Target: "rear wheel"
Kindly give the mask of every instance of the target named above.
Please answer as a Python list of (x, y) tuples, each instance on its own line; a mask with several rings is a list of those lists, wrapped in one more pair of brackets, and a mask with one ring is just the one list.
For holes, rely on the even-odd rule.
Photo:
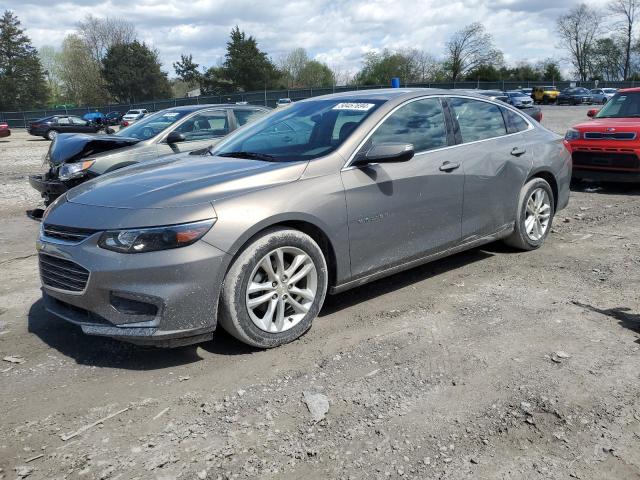
[(231, 266), (224, 280), (220, 301), (219, 322), (224, 329), (242, 342), (261, 348), (275, 347), (295, 340), (307, 331), (320, 310), (327, 292), (327, 265), (321, 249), (311, 237), (297, 230), (278, 228), (269, 231), (251, 243), (240, 253)]
[(52, 141), (57, 137), (58, 133), (56, 130), (50, 129), (52, 130), (48, 130), (45, 136), (48, 139)]
[(525, 184), (521, 190), (519, 199), (517, 216), (513, 233), (503, 241), (514, 248), (524, 250), (533, 250), (542, 246), (551, 228), (555, 207), (555, 202), (550, 184), (541, 178), (534, 178)]

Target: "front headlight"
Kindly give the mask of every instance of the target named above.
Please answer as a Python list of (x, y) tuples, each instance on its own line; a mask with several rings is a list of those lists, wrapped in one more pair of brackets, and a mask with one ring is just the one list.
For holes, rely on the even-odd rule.
[(573, 128), (569, 128), (571, 129), (568, 129), (565, 135), (565, 140), (575, 140), (580, 139), (580, 131), (577, 130)]
[(197, 222), (170, 226), (137, 229), (115, 230), (103, 232), (99, 239), (98, 244), (102, 248), (122, 253), (140, 253), (184, 247), (192, 244), (204, 236), (211, 228), (215, 222), (215, 218)]
[(94, 164), (95, 160), (85, 160), (85, 161), (74, 163), (63, 164), (58, 173), (59, 179), (65, 181), (69, 180), (83, 176), (90, 167)]

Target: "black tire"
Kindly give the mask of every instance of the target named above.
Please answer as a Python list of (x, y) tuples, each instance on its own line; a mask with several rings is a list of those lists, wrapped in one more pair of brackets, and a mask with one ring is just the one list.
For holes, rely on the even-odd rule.
[[(249, 345), (261, 348), (273, 348), (293, 341), (309, 330), (313, 321), (318, 314), (326, 296), (328, 281), (327, 265), (322, 250), (312, 238), (297, 230), (285, 228), (274, 228), (268, 230), (245, 247), (236, 257), (226, 275), (223, 283), (220, 301), (218, 321), (227, 332), (239, 340)], [(250, 277), (256, 266), (268, 254), (279, 247), (293, 247), (304, 251), (315, 264), (317, 276), (317, 288), (316, 295), (309, 310), (297, 324), (289, 329), (278, 333), (270, 333), (256, 326), (250, 317), (246, 303), (246, 292)]]
[(47, 131), (45, 135), (45, 138), (52, 141), (57, 137), (58, 133), (55, 129), (51, 129)]
[(547, 96), (543, 96), (542, 102), (545, 106), (546, 105), (549, 103), (549, 98)]
[[(503, 240), (507, 245), (520, 250), (528, 251), (536, 249), (542, 246), (552, 227), (555, 210), (555, 199), (551, 188), (547, 181), (541, 178), (533, 178), (524, 185), (521, 190), (518, 201), (518, 207), (514, 230), (512, 234)], [(525, 225), (527, 202), (534, 191), (539, 188), (543, 188), (547, 193), (550, 201), (550, 215), (547, 227), (542, 237), (536, 241), (527, 234)]]
[(604, 105), (606, 104), (608, 99), (606, 97), (602, 100), (601, 104)]

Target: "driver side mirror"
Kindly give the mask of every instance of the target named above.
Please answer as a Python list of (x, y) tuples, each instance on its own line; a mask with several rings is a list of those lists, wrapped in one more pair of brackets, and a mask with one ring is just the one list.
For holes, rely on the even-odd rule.
[(185, 135), (181, 133), (176, 131), (171, 131), (168, 135), (166, 139), (167, 144), (173, 144), (185, 141), (186, 139)]
[(600, 109), (591, 109), (587, 111), (587, 116), (591, 118), (595, 117), (598, 114), (599, 110)]
[(409, 161), (414, 155), (414, 147), (412, 144), (398, 143), (382, 143), (373, 146), (362, 156), (354, 161), (352, 165), (357, 166), (362, 166), (374, 163), (392, 163)]

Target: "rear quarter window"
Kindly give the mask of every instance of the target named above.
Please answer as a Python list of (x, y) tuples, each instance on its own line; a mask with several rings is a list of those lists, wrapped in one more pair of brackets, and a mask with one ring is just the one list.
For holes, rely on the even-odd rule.
[(507, 129), (507, 133), (511, 134), (520, 132), (525, 131), (529, 128), (529, 124), (522, 116), (515, 112), (509, 109), (505, 108), (502, 111), (506, 124)]

